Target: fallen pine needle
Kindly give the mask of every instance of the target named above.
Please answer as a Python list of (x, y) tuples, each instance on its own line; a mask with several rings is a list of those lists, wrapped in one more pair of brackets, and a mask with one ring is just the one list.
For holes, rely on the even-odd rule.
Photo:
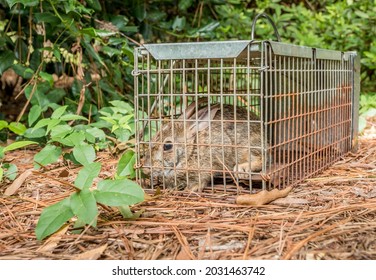
[(290, 260), (294, 253), (295, 253), (300, 249), (307, 243), (318, 236), (319, 236), (339, 226), (340, 225), (348, 223), (352, 218), (350, 217), (338, 223), (333, 224), (322, 230), (314, 233), (303, 240), (299, 242), (289, 251), (286, 254), (282, 259), (285, 260)]

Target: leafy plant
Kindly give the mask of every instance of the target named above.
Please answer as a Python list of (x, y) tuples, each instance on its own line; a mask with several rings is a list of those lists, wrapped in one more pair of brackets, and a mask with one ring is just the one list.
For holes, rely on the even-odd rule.
[(101, 114), (100, 120), (105, 121), (92, 125), (103, 128), (105, 127), (109, 129), (111, 133), (113, 133), (115, 138), (122, 142), (128, 141), (134, 134), (135, 129), (134, 118), (134, 110), (132, 106), (125, 102), (116, 100), (110, 102), (112, 106), (110, 107), (106, 107), (99, 111), (100, 116)]
[(376, 116), (376, 95), (375, 93), (371, 93), (369, 94), (364, 94), (360, 96), (360, 100), (359, 123), (359, 131), (362, 132), (365, 128), (367, 124), (367, 118)]
[(16, 165), (9, 163), (3, 163), (3, 160), (6, 152), (12, 151), (18, 149), (31, 145), (35, 144), (39, 144), (37, 142), (29, 141), (19, 141), (8, 145), (4, 147), (0, 145), (0, 183), (3, 179), (3, 177), (5, 177), (11, 180), (13, 180), (16, 178), (18, 169)]
[(99, 108), (105, 105), (110, 99), (119, 99), (123, 97), (126, 89), (129, 90), (134, 78), (130, 74), (133, 63), (133, 51), (129, 44), (129, 39), (123, 32), (136, 32), (137, 28), (127, 25), (131, 21), (125, 16), (106, 15), (98, 1), (88, 1), (84, 3), (75, 0), (62, 2), (58, 0), (40, 1), (16, 0), (0, 1), (0, 6), (7, 6), (9, 18), (1, 22), (0, 27), (0, 75), (10, 68), (23, 80), (23, 88), (20, 93), (25, 95), (27, 102), (19, 115), (19, 121), (27, 111), (27, 106), (31, 104), (30, 113), (27, 118), (30, 126), (39, 115), (48, 113), (56, 109), (57, 104), (64, 103), (69, 106), (71, 111), (79, 114), (95, 116)]
[(61, 147), (53, 144), (57, 143), (63, 146), (73, 147), (72, 154), (75, 161), (84, 164), (95, 161), (95, 151), (93, 147), (86, 142), (94, 140), (97, 140), (96, 136), (100, 136), (101, 141), (105, 141), (105, 136), (103, 130), (101, 133), (94, 130), (85, 131), (86, 125), (78, 125), (73, 127), (68, 124), (68, 122), (79, 120), (87, 121), (87, 118), (66, 112), (68, 105), (59, 107), (52, 113), (51, 117), (41, 119), (35, 124), (33, 128), (28, 129), (24, 136), (30, 139), (39, 139), (43, 137), (47, 140), (47, 144), (40, 152), (35, 155), (34, 159), (36, 168), (55, 162), (59, 158), (62, 153)]
[[(26, 129), (25, 125), (19, 122), (13, 122), (9, 123), (3, 120), (0, 120), (0, 131), (3, 131), (8, 130), (16, 134), (17, 135), (22, 135), (25, 133)], [(6, 139), (8, 138), (7, 136)]]
[[(135, 129), (134, 124), (134, 120), (133, 107), (122, 101), (111, 101), (112, 106), (106, 107), (100, 110), (98, 114), (103, 116), (99, 117), (97, 122), (87, 123), (85, 124), (81, 122), (88, 122), (87, 118), (67, 112), (69, 105), (58, 106), (50, 117), (37, 120), (39, 116), (33, 116), (33, 120), (28, 123), (33, 123), (37, 121), (33, 127), (26, 130), (24, 136), (29, 139), (33, 139), (41, 142), (45, 141), (48, 144), (38, 153), (34, 156), (35, 168), (39, 168), (46, 165), (57, 161), (63, 152), (62, 146), (73, 149), (64, 155), (66, 159), (70, 159), (77, 163), (84, 165), (94, 162), (96, 155), (96, 151), (107, 147), (111, 144), (109, 139), (117, 139), (116, 141), (126, 143), (134, 134)], [(79, 123), (73, 126), (73, 121), (79, 121)]]
[(143, 201), (144, 195), (140, 186), (130, 179), (135, 177), (134, 165), (135, 157), (133, 150), (127, 150), (120, 159), (115, 180), (103, 180), (99, 182), (96, 189), (92, 189), (93, 180), (98, 176), (101, 169), (101, 163), (95, 162), (96, 156), (96, 150), (109, 144), (103, 129), (118, 139), (127, 141), (134, 133), (134, 123), (133, 108), (127, 103), (120, 101), (111, 101), (112, 106), (103, 108), (100, 112), (101, 116), (97, 122), (86, 124), (79, 123), (74, 126), (68, 124), (74, 121), (85, 122), (89, 119), (67, 112), (69, 106), (58, 106), (50, 117), (37, 120), (38, 116), (34, 118), (35, 126), (26, 130), (25, 137), (40, 139), (45, 139), (48, 143), (41, 151), (34, 156), (35, 169), (57, 161), (63, 153), (62, 147), (70, 147), (72, 151), (64, 156), (83, 166), (77, 176), (73, 186), (77, 190), (70, 197), (44, 209), (36, 227), (36, 235), (38, 239), (42, 239), (53, 233), (73, 217), (76, 217), (75, 227), (81, 227), (85, 225), (97, 226), (98, 204), (102, 204), (110, 206), (117, 206), (124, 217), (128, 218), (132, 215), (128, 205)]
[(101, 168), (101, 164), (97, 162), (93, 162), (85, 165), (80, 171), (77, 176), (73, 186), (76, 190), (73, 194), (61, 201), (48, 207), (44, 208), (37, 224), (35, 232), (38, 239), (42, 239), (57, 231), (62, 226), (76, 216), (75, 227), (80, 227), (87, 225), (96, 227), (97, 223), (98, 209), (98, 205), (103, 204), (103, 205), (127, 208), (131, 205), (141, 202), (144, 198), (144, 192), (138, 184), (126, 178), (112, 180), (108, 179), (99, 181), (97, 188), (92, 188), (93, 180), (99, 175)]
[[(4, 163), (3, 160), (6, 152), (12, 151), (18, 149), (34, 144), (38, 144), (37, 142), (31, 141), (18, 141), (13, 143), (6, 146), (0, 146), (0, 182), (2, 181), (4, 176), (10, 180), (14, 180), (16, 178), (18, 170), (17, 166), (11, 163)], [(0, 120), (0, 131), (10, 131), (18, 135), (22, 135), (26, 132), (26, 127), (22, 124), (17, 122), (13, 122), (9, 123), (3, 120)], [(9, 139), (6, 136), (5, 139)]]

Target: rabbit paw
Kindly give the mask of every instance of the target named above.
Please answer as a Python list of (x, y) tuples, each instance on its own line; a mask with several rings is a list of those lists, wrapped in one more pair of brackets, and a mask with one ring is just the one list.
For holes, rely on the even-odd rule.
[(262, 164), (261, 160), (256, 160), (258, 161), (252, 161), (250, 165), (249, 162), (245, 162), (234, 166), (233, 170), (237, 175), (238, 178), (248, 180), (249, 178), (249, 172), (256, 172), (261, 170), (262, 168)]
[(196, 184), (194, 185), (193, 185), (187, 188), (187, 190), (191, 191), (192, 192), (201, 192), (203, 188), (200, 184)]
[(210, 182), (210, 175), (204, 174), (202, 174), (201, 178), (197, 180), (192, 180), (188, 186), (187, 186), (186, 190), (188, 190), (194, 192), (202, 192), (202, 191)]
[(250, 170), (249, 169), (249, 163), (247, 162), (243, 162), (245, 163), (238, 164), (234, 166), (233, 170), (236, 174), (236, 176), (240, 179), (249, 179), (249, 174), (248, 174)]

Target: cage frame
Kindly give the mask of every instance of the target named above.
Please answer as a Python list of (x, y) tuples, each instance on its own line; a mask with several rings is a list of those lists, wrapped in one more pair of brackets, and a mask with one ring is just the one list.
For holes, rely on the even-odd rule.
[[(344, 154), (357, 149), (359, 95), (360, 91), (360, 59), (357, 53), (352, 51), (346, 52), (301, 46), (269, 40), (237, 40), (233, 41), (173, 43), (155, 44), (146, 44), (134, 50), (134, 69), (133, 74), (135, 78), (135, 123), (145, 122), (140, 116), (138, 110), (140, 106), (140, 98), (150, 97), (150, 84), (147, 85), (147, 95), (140, 93), (140, 82), (139, 78), (146, 75), (146, 80), (150, 82), (152, 70), (148, 65), (144, 70), (140, 58), (146, 56), (146, 64), (150, 65), (150, 60), (161, 61), (170, 61), (171, 69), (167, 69), (173, 77), (173, 66), (176, 62), (192, 60), (197, 62), (207, 60), (210, 66), (210, 60), (234, 60), (236, 66), (236, 60), (245, 55), (248, 65), (248, 70), (253, 55), (262, 62), (260, 66), (255, 66), (260, 73), (260, 103), (261, 147), (263, 155), (262, 169), (257, 175), (249, 172), (249, 191), (253, 192), (252, 181), (261, 181), (262, 189), (268, 189), (276, 187), (283, 188), (289, 186), (294, 186), (306, 179), (313, 176), (327, 168)], [(319, 76), (314, 76), (315, 71), (319, 71), (318, 63), (322, 62), (326, 66), (336, 68), (326, 70), (330, 76), (332, 69), (338, 75), (342, 70), (350, 73), (346, 80), (350, 85), (350, 92), (346, 93), (350, 105), (343, 106), (349, 113), (349, 134), (348, 147), (337, 156), (330, 150), (330, 160), (326, 163), (321, 163), (307, 176), (303, 175), (287, 183), (280, 182), (280, 177), (289, 176), (285, 174), (272, 177), (267, 165), (269, 138), (267, 131), (271, 129), (264, 111), (268, 109), (268, 94), (276, 91), (270, 90), (272, 77), (277, 75), (276, 67), (271, 64), (276, 56), (283, 57), (302, 59), (308, 63), (304, 67), (314, 67), (306, 71), (311, 73), (313, 79), (322, 79), (327, 83), (331, 82), (321, 73), (315, 73)], [(136, 124), (136, 165), (140, 166), (142, 162), (140, 154), (140, 135), (143, 128)], [(319, 106), (320, 101), (333, 102), (323, 95), (316, 97), (309, 97), (314, 106)], [(335, 85), (335, 90), (331, 95), (335, 97), (337, 88), (341, 86), (342, 76), (330, 77), (341, 81)], [(140, 170), (138, 170), (136, 178), (143, 186), (147, 188)], [(343, 64), (349, 64), (347, 69), (336, 69), (338, 63)], [(326, 119), (331, 118), (327, 107), (324, 115)], [(149, 112), (154, 110), (154, 106), (148, 106)], [(212, 189), (214, 184), (212, 178), (211, 185)], [(289, 98), (286, 103), (292, 103)], [(187, 71), (183, 66), (182, 72)], [(314, 84), (318, 81), (309, 81)], [(164, 79), (169, 79), (167, 74)], [(269, 54), (271, 59), (266, 58)], [(162, 72), (157, 69), (158, 74)], [(345, 91), (340, 88), (340, 92)], [(339, 112), (339, 107), (335, 109)], [(226, 191), (226, 182), (224, 190)], [(314, 158), (318, 159), (319, 155)]]

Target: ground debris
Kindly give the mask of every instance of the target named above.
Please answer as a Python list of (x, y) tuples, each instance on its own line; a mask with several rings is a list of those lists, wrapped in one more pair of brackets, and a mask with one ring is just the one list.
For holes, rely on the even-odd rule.
[[(306, 260), (327, 259), (376, 259), (376, 139), (361, 140), (358, 152), (350, 154), (318, 176), (307, 180), (292, 190), (286, 198), (281, 198), (268, 205), (256, 206), (235, 205), (235, 194), (211, 193), (198, 194), (176, 191), (162, 191), (155, 199), (150, 192), (150, 199), (132, 208), (135, 211), (144, 211), (140, 218), (133, 220), (124, 220), (118, 211), (112, 208), (101, 209), (97, 228), (90, 228), (79, 234), (70, 228), (42, 241), (36, 240), (34, 230), (42, 209), (70, 195), (74, 190), (70, 186), (79, 170), (76, 166), (67, 167), (61, 162), (45, 171), (48, 176), (40, 176), (35, 173), (30, 174), (10, 197), (3, 194), (12, 182), (0, 185), (0, 259), (201, 259), (302, 259)], [(20, 161), (33, 155), (37, 152), (25, 150), (7, 154), (18, 167), (21, 173), (32, 167), (32, 161)], [(118, 160), (108, 153), (102, 152), (97, 156), (103, 164), (104, 174), (111, 174)], [(62, 172), (69, 175), (61, 176)]]

